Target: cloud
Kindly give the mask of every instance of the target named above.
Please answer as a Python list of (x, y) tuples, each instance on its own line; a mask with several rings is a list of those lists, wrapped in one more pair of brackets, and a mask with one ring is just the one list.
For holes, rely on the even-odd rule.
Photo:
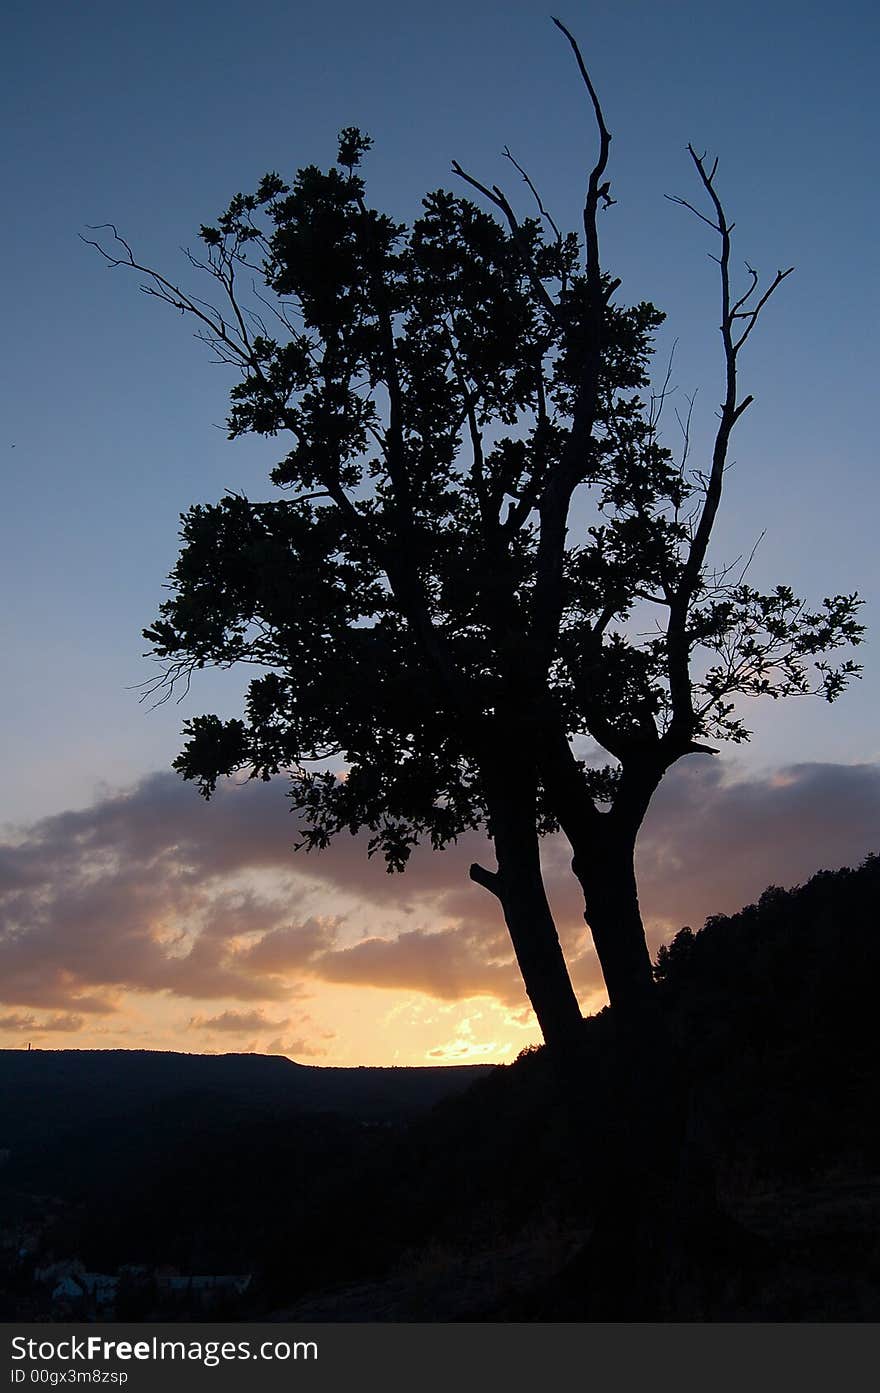
[(432, 1048), (427, 1051), (427, 1057), (441, 1063), (459, 1063), (476, 1059), (483, 1056), (493, 1055), (509, 1047), (493, 1041), (489, 1042), (477, 1043), (468, 1039), (457, 1039), (440, 1046)]
[(788, 886), (806, 881), (815, 871), (857, 863), (880, 848), (880, 766), (873, 764), (846, 765), (803, 763), (785, 767), (761, 777), (725, 779), (725, 764), (708, 757), (697, 757), (662, 783), (643, 829), (638, 858), (640, 893), (647, 916), (679, 926), (686, 921), (698, 928), (713, 912), (729, 913), (756, 899), (769, 884)]
[[(486, 852), (483, 838), (442, 858), (418, 851), (407, 877), (388, 876), (382, 863), (367, 858), (364, 839), (344, 836), (322, 855), (295, 855), (283, 784), (225, 785), (209, 806), (172, 774), (155, 774), (126, 793), (109, 794), (88, 809), (58, 814), (18, 832), (0, 851), (0, 999), (12, 1005), (76, 1009), (81, 1012), (110, 1013), (124, 992), (158, 993), (191, 999), (251, 1003), (288, 1000), (302, 977), (337, 982), (367, 982), (371, 966), (374, 983), (428, 991), (495, 990), (505, 977), (461, 931), (385, 940), (371, 931), (370, 912), (435, 916), (451, 881), (466, 882), (466, 867), (473, 854)], [(348, 938), (360, 930), (372, 940), (368, 948), (352, 953), (340, 937), (346, 914), (304, 914), (307, 903), (345, 896), (349, 916), (361, 906)], [(275, 888), (258, 890), (240, 883), (242, 877), (269, 872)], [(496, 914), (485, 945), (491, 951), (499, 933)], [(477, 924), (488, 909), (476, 892)]]
[(9, 1014), (0, 1017), (0, 1030), (38, 1035), (47, 1032), (73, 1033), (83, 1029), (84, 1017), (71, 1014), (64, 1014), (38, 1021), (33, 1015)]
[(208, 1031), (221, 1031), (235, 1033), (248, 1033), (261, 1030), (281, 1030), (289, 1024), (289, 1018), (274, 1021), (267, 1019), (261, 1011), (257, 1010), (242, 1012), (228, 1010), (212, 1017), (192, 1017), (188, 1024), (190, 1028)]
[(508, 944), (501, 962), (488, 958), (485, 943), (471, 928), (456, 927), (429, 933), (421, 929), (403, 932), (393, 939), (375, 937), (323, 955), (315, 962), (315, 970), (323, 980), (340, 983), (422, 991), (441, 999), (454, 1000), (483, 993), (507, 1001), (519, 1003), (524, 991)]
[[(242, 789), (219, 799), (221, 816), (211, 821), (193, 800), (194, 791), (171, 776), (155, 775), (127, 794), (111, 796), (85, 810), (57, 815), (19, 832), (0, 857), (0, 998), (13, 1005), (74, 1007), (83, 1012), (110, 1012), (120, 991), (132, 990), (206, 999), (262, 1000), (287, 998), (289, 987), (272, 972), (259, 973), (242, 958), (241, 939), (271, 931), (296, 908), (288, 894), (283, 900), (229, 884), (237, 871), (281, 863), (284, 841), (270, 825), (269, 811), (283, 814), (283, 802), (248, 798)], [(266, 839), (259, 856), (254, 844), (264, 823)]]
[[(0, 1001), (13, 1008), (6, 1029), (37, 1029), (33, 1009), (54, 1012), (49, 1021), (113, 1015), (132, 992), (218, 1004), (218, 1012), (195, 1015), (199, 1029), (274, 1031), (284, 1054), (292, 1050), (276, 1008), (315, 983), (381, 987), (451, 1001), (483, 994), (521, 1010), (525, 999), (497, 901), (466, 878), (470, 860), (493, 861), (485, 839), (470, 833), (444, 854), (418, 848), (405, 875), (387, 875), (381, 861), (367, 859), (364, 838), (342, 835), (321, 853), (296, 853), (283, 781), (225, 785), (209, 805), (171, 773), (152, 775), (127, 792), (107, 795), (87, 809), (59, 814), (18, 830), (0, 849)], [(698, 927), (711, 912), (730, 912), (756, 898), (769, 883), (793, 884), (820, 869), (856, 863), (880, 844), (880, 765), (799, 764), (765, 775), (736, 778), (722, 761), (699, 755), (675, 769), (663, 782), (643, 828), (638, 855), (641, 902), (653, 944), (686, 921)], [(548, 890), (576, 984), (585, 1002), (602, 986), (566, 844), (557, 837), (543, 845)]]
[[(327, 1055), (327, 1045), (317, 1042), (314, 1036), (305, 1038), (293, 1038), (286, 1041), (280, 1037), (273, 1040), (266, 1047), (264, 1052), (268, 1054), (281, 1054), (300, 1059), (304, 1057), (321, 1057)], [(326, 1032), (320, 1036), (320, 1040), (330, 1040), (335, 1038), (335, 1032)]]
[(304, 924), (289, 924), (270, 930), (261, 937), (240, 956), (240, 962), (260, 972), (282, 973), (305, 968), (320, 954), (329, 950), (336, 941), (340, 919), (314, 919), (310, 918)]

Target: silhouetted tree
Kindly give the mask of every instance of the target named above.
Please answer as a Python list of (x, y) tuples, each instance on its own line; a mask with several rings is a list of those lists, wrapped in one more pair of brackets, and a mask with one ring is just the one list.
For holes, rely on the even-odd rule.
[[(290, 770), (306, 847), (321, 847), (342, 830), (370, 829), (370, 847), (399, 871), (419, 839), (441, 849), (469, 828), (488, 829), (498, 868), (471, 867), (471, 877), (500, 900), (527, 991), (547, 1042), (564, 1045), (578, 1037), (581, 1019), (543, 886), (539, 835), (560, 827), (568, 840), (612, 1006), (635, 1016), (654, 991), (633, 866), (636, 837), (652, 796), (668, 768), (712, 739), (746, 740), (736, 697), (820, 692), (831, 702), (858, 668), (851, 660), (832, 667), (827, 654), (860, 638), (856, 595), (837, 595), (811, 611), (784, 585), (764, 594), (746, 583), (744, 567), (713, 568), (708, 559), (731, 433), (752, 400), (737, 388), (738, 357), (786, 270), (762, 287), (751, 267), (742, 294), (731, 286), (731, 228), (716, 190), (716, 164), (689, 150), (708, 211), (693, 209), (719, 239), (724, 390), (711, 460), (696, 470), (659, 442), (659, 420), (669, 386), (648, 394), (652, 337), (664, 317), (649, 303), (623, 307), (599, 257), (598, 210), (609, 206), (609, 131), (577, 43), (558, 21), (572, 48), (596, 120), (599, 152), (587, 178), (582, 237), (559, 230), (529, 176), (505, 150), (535, 201), (536, 216), (521, 216), (505, 193), (453, 165), (454, 172), (490, 209), (443, 190), (429, 194), (411, 227), (369, 207), (359, 166), (372, 142), (353, 127), (342, 131), (335, 168), (303, 167), (289, 184), (273, 172), (200, 232), (204, 252), (191, 263), (214, 280), (224, 299), (215, 307), (140, 263), (119, 234), (106, 259), (146, 274), (145, 290), (198, 320), (202, 338), (241, 375), (233, 390), (228, 433), (286, 437), (290, 446), (271, 476), (282, 496), (262, 503), (234, 494), (187, 512), (170, 597), (146, 634), (168, 685), (208, 665), (256, 664), (242, 718), (196, 717), (175, 767), (210, 796), (219, 778), (242, 768), (263, 779)], [(608, 754), (602, 769), (584, 759), (589, 739)], [(651, 637), (640, 636), (646, 609), (658, 619)], [(241, 292), (255, 276), (264, 290)], [(327, 767), (343, 759), (344, 778)]]

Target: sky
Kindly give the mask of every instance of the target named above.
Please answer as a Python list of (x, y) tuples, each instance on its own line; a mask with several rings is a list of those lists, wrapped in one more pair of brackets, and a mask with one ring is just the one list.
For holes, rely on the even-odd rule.
[[(205, 675), (185, 702), (149, 710), (138, 689), (153, 673), (140, 632), (153, 618), (176, 554), (179, 513), (230, 489), (268, 498), (278, 442), (225, 440), (228, 371), (213, 364), (184, 321), (143, 295), (122, 270), (110, 271), (81, 239), (91, 225), (113, 220), (143, 259), (182, 279), (197, 230), (265, 172), (332, 161), (338, 129), (355, 123), (376, 141), (365, 168), (370, 202), (408, 220), (428, 189), (454, 186), (451, 161), (521, 194), (500, 152), (506, 144), (533, 176), (558, 222), (576, 228), (595, 135), (571, 54), (541, 4), (287, 3), (28, 3), (7, 5), (2, 25), (5, 216), (1, 227), (7, 355), (0, 388), (2, 639), (0, 834), (0, 1046), (263, 1050), (318, 1064), (407, 1064), (509, 1059), (538, 1037), (492, 898), (466, 880), (467, 863), (492, 854), (466, 841), (441, 856), (419, 851), (405, 876), (387, 876), (354, 837), (312, 856), (295, 855), (283, 784), (228, 786), (208, 805), (170, 771), (184, 718), (206, 710), (235, 715), (245, 681), (239, 674)], [(610, 171), (616, 203), (601, 219), (602, 254), (625, 299), (651, 298), (669, 316), (658, 343), (658, 377), (675, 342), (673, 383), (695, 400), (694, 458), (708, 445), (721, 389), (718, 295), (708, 230), (663, 195), (697, 196), (686, 143), (719, 155), (719, 188), (736, 227), (734, 256), (765, 273), (795, 265), (750, 341), (741, 381), (756, 400), (737, 428), (715, 555), (729, 561), (761, 540), (750, 575), (755, 585), (789, 582), (812, 601), (841, 590), (865, 596), (864, 678), (835, 705), (803, 700), (754, 706), (752, 743), (676, 770), (663, 785), (644, 829), (639, 861), (642, 904), (652, 947), (680, 927), (752, 901), (769, 883), (790, 884), (880, 849), (880, 758), (874, 718), (880, 665), (873, 402), (877, 369), (877, 10), (868, 4), (746, 3), (736, 6), (615, 2), (565, 6), (560, 16), (578, 36), (613, 134)], [(558, 842), (544, 855), (549, 889), (584, 1010), (602, 1005), (602, 985)]]

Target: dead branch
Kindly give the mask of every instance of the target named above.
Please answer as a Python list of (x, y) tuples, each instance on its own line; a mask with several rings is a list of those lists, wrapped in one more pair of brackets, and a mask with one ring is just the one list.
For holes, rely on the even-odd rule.
[(532, 180), (528, 174), (511, 153), (509, 147), (505, 146), (502, 152), (503, 156), (509, 160), (519, 172), (534, 198), (541, 215), (551, 228), (555, 237), (557, 246), (561, 245), (563, 239), (559, 228), (552, 216), (547, 210)]

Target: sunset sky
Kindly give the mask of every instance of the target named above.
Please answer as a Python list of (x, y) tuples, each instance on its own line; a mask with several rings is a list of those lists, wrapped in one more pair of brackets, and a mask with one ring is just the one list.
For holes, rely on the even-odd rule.
[[(77, 235), (112, 219), (144, 260), (183, 280), (197, 229), (268, 170), (333, 161), (338, 128), (356, 123), (376, 141), (365, 168), (369, 202), (411, 220), (426, 190), (454, 186), (451, 159), (518, 196), (521, 186), (499, 154), (506, 144), (533, 175), (558, 222), (576, 228), (594, 134), (569, 49), (536, 3), (252, 3), (65, 4), (15, 0), (3, 24), (6, 213), (2, 225), (7, 356), (2, 381), (0, 557), (4, 599), (0, 712), (4, 767), (0, 806), (0, 1045), (278, 1051), (309, 1064), (407, 1064), (509, 1059), (537, 1037), (494, 899), (467, 881), (467, 863), (492, 854), (467, 840), (441, 856), (419, 851), (405, 876), (390, 876), (347, 835), (323, 854), (295, 855), (284, 783), (227, 785), (209, 805), (170, 771), (183, 719), (207, 710), (236, 715), (245, 678), (235, 673), (203, 676), (185, 702), (148, 710), (136, 688), (153, 674), (139, 630), (153, 619), (177, 551), (178, 514), (229, 489), (269, 498), (268, 470), (284, 450), (278, 442), (226, 441), (223, 428), (230, 377), (192, 337), (188, 324), (138, 292), (135, 279), (108, 269)], [(669, 317), (659, 340), (658, 375), (677, 340), (673, 382), (696, 398), (694, 460), (710, 439), (722, 385), (717, 290), (709, 231), (662, 195), (697, 197), (686, 142), (719, 155), (719, 187), (735, 227), (735, 257), (767, 275), (794, 264), (745, 352), (741, 383), (757, 399), (737, 428), (715, 556), (728, 562), (762, 539), (750, 575), (756, 586), (787, 582), (812, 601), (857, 588), (865, 598), (864, 678), (834, 706), (805, 699), (750, 708), (753, 743), (676, 769), (661, 788), (644, 830), (638, 870), (652, 946), (681, 926), (753, 900), (770, 883), (789, 885), (880, 850), (880, 758), (875, 719), (880, 661), (876, 519), (880, 512), (873, 405), (878, 367), (876, 8), (867, 4), (602, 2), (561, 10), (582, 44), (613, 136), (610, 170), (616, 204), (601, 219), (602, 254), (626, 301), (650, 297)], [(561, 843), (546, 845), (548, 884), (584, 1010), (597, 1009), (604, 995)]]

